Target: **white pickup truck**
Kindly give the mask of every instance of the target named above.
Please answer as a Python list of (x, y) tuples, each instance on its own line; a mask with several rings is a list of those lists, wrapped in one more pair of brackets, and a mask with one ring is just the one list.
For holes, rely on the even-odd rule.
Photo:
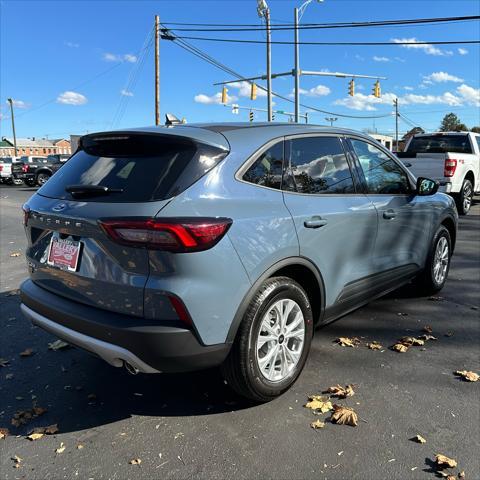
[(409, 139), (404, 152), (400, 152), (396, 154), (416, 177), (426, 177), (439, 181), (440, 185), (439, 190), (452, 195), (456, 200), (458, 212), (463, 215), (467, 214), (471, 206), (474, 193), (480, 192), (480, 134), (469, 132), (437, 132), (431, 133), (416, 134)]

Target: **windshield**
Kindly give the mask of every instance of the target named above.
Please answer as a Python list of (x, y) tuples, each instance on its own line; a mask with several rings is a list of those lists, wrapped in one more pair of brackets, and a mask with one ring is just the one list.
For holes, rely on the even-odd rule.
[(408, 147), (407, 152), (412, 154), (421, 153), (443, 153), (450, 152), (470, 154), (472, 153), (472, 148), (469, 140), (468, 135), (444, 135), (440, 134), (438, 135), (434, 135), (413, 137)]

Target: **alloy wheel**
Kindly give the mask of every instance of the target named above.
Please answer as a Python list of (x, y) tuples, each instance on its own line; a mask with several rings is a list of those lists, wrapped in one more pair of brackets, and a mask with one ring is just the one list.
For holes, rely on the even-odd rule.
[(438, 240), (436, 247), (433, 268), (433, 274), (435, 282), (439, 285), (443, 283), (446, 277), (447, 272), (450, 258), (449, 257), (449, 247), (447, 239), (443, 236)]
[(471, 206), (472, 198), (472, 188), (470, 183), (466, 183), (463, 190), (463, 208), (464, 212), (468, 212)]

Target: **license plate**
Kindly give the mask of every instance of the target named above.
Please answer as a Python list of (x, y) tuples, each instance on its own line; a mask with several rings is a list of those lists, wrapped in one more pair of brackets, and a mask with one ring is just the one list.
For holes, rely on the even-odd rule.
[(51, 240), (47, 262), (47, 264), (56, 267), (70, 271), (76, 271), (80, 255), (81, 243), (70, 239), (63, 239), (53, 236)]

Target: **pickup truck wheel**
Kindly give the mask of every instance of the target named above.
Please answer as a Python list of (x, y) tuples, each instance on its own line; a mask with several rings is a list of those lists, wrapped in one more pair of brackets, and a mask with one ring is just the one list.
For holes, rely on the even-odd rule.
[(41, 186), (45, 184), (48, 180), (50, 177), (50, 175), (46, 173), (41, 173), (37, 175), (36, 181), (39, 186)]
[(271, 277), (261, 285), (248, 306), (231, 350), (222, 367), (222, 372), (228, 385), (241, 395), (257, 402), (267, 402), (282, 394), (295, 382), (304, 367), (310, 348), (313, 332), (313, 317), (310, 302), (305, 292), (298, 283), (287, 277)]
[(415, 281), (416, 286), (419, 287), (421, 293), (427, 295), (431, 295), (441, 290), (444, 286), (448, 276), (451, 257), (451, 239), (448, 231), (442, 224), (437, 230), (433, 238), (425, 266), (423, 272), (419, 275)]
[(463, 183), (461, 191), (457, 199), (457, 209), (460, 215), (466, 215), (470, 209), (472, 203), (473, 195), (473, 187), (472, 183), (469, 179), (465, 179)]
[(26, 185), (30, 187), (32, 187), (36, 186), (36, 181), (33, 179), (26, 179), (25, 182)]

